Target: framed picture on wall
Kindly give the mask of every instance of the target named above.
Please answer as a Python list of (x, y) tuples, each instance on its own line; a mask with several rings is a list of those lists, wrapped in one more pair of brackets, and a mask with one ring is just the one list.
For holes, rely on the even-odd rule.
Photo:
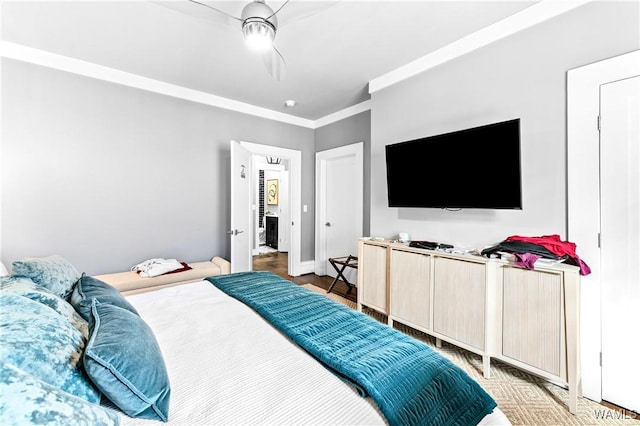
[(278, 203), (278, 179), (270, 179), (268, 180), (267, 181), (267, 204), (270, 205), (277, 205)]

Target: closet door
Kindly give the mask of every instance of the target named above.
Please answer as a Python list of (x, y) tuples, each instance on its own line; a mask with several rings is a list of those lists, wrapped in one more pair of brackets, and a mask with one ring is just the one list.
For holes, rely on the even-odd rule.
[(640, 342), (637, 336), (640, 322), (640, 125), (640, 76), (601, 86), (600, 106), (601, 110), (600, 159), (601, 211), (602, 353), (602, 399), (635, 411), (640, 411), (640, 369), (637, 364)]

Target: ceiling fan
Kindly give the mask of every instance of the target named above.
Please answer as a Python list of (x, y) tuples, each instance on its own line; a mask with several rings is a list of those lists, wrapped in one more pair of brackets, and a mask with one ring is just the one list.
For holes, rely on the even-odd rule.
[(278, 21), (277, 14), (290, 0), (286, 0), (275, 12), (271, 7), (266, 4), (265, 0), (254, 0), (244, 6), (240, 17), (234, 16), (202, 1), (194, 0), (189, 0), (191, 3), (205, 7), (218, 13), (216, 20), (236, 28), (241, 28), (245, 42), (250, 48), (258, 52), (262, 55), (263, 61), (269, 73), (275, 80), (280, 81), (286, 77), (286, 64), (283, 57), (273, 44), (278, 28)]

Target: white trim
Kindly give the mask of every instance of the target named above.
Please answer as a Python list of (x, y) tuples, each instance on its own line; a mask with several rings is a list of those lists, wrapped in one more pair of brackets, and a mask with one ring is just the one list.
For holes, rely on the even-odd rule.
[[(85, 61), (6, 41), (0, 40), (0, 56), (127, 86), (212, 106), (311, 129), (316, 129), (371, 109), (371, 101), (367, 100), (315, 120), (307, 119), (168, 83)], [(556, 0), (541, 0), (540, 2), (498, 22), (464, 37), (425, 56), (381, 76), (369, 81), (369, 93), (374, 93), (481, 47), (583, 5), (591, 0), (560, 1)]]
[[(2, 177), (3, 173), (1, 172), (3, 165), (3, 140), (2, 136), (1, 125), (0, 126), (0, 265), (2, 262), (2, 222), (2, 203), (3, 185), (3, 181)], [(2, 61), (0, 61), (0, 117), (2, 117), (2, 77)], [(0, 1), (0, 36), (2, 35), (3, 7), (3, 3), (4, 2)], [(2, 50), (0, 46), (0, 53)]]
[(369, 82), (369, 93), (373, 93), (417, 75), (427, 70), (464, 55), (498, 40), (514, 34), (518, 32), (583, 5), (591, 0), (560, 1), (556, 0), (541, 0), (541, 1), (519, 12), (464, 37), (437, 50), (390, 72), (374, 79)]
[[(3, 173), (0, 171), (0, 265), (2, 262), (2, 205), (3, 183)], [(1, 103), (2, 95), (2, 77), (2, 61), (0, 61), (0, 117), (2, 117), (2, 101)], [(3, 155), (3, 141), (1, 127), (0, 125), (0, 169), (2, 171)], [(0, 0), (0, 34), (2, 29), (2, 3)]]
[(321, 276), (327, 275), (326, 264), (328, 257), (326, 247), (326, 227), (323, 225), (327, 222), (326, 201), (327, 194), (326, 181), (326, 175), (327, 161), (337, 158), (351, 156), (355, 157), (356, 168), (355, 173), (356, 177), (355, 181), (349, 183), (349, 190), (356, 204), (355, 209), (359, 214), (359, 219), (360, 237), (363, 231), (364, 199), (364, 163), (363, 159), (364, 145), (364, 141), (344, 146), (319, 152), (316, 153), (315, 214), (316, 218), (315, 223), (315, 274)]
[(277, 121), (309, 128), (313, 128), (315, 121), (302, 118), (203, 92), (172, 84), (89, 62), (2, 40), (0, 44), (0, 56), (63, 71), (165, 95), (177, 98)]
[(312, 129), (321, 127), (370, 109), (370, 99), (328, 115), (314, 121), (222, 97), (172, 84), (89, 62), (2, 40), (0, 44), (0, 56), (11, 59), (42, 66), (83, 76), (178, 98), (207, 105)]
[[(2, 204), (3, 185), (3, 181), (2, 177), (3, 173), (1, 172), (3, 165), (3, 141), (2, 137), (1, 124), (0, 127), (0, 265), (2, 262)], [(0, 117), (2, 117), (2, 77), (2, 61), (0, 61)], [(0, 1), (0, 37), (2, 33), (2, 17), (3, 3), (4, 2)], [(0, 47), (0, 53), (2, 50)]]
[(314, 273), (315, 266), (315, 262), (312, 260), (308, 261), (302, 262), (300, 264), (300, 275), (310, 274)]
[(597, 118), (599, 114), (600, 94), (600, 85), (640, 74), (640, 49), (630, 53), (567, 71), (567, 147), (568, 239), (577, 244), (581, 257), (588, 260), (591, 271), (590, 275), (582, 277), (581, 292), (581, 323), (583, 395), (596, 401), (601, 401), (601, 369), (600, 365), (601, 339), (601, 291), (600, 250), (598, 246), (598, 234), (600, 230), (599, 171), (599, 133), (597, 129)]
[(289, 160), (290, 184), (290, 217), (292, 222), (290, 239), (291, 247), (288, 258), (288, 273), (292, 276), (297, 276), (301, 275), (301, 210), (301, 170), (302, 166), (301, 151), (254, 143), (243, 141), (239, 143), (253, 154), (266, 155), (272, 155)]
[(360, 103), (336, 112), (325, 116), (319, 119), (314, 122), (314, 130), (321, 127), (341, 120), (360, 113), (371, 109), (371, 100), (367, 100)]

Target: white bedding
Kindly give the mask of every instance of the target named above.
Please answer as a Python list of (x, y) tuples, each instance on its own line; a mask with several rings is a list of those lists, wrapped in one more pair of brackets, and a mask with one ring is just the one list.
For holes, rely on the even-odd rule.
[[(171, 402), (168, 425), (272, 424), (385, 424), (384, 418), (371, 398), (362, 398), (354, 389), (336, 377), (267, 323), (251, 309), (225, 294), (205, 280), (127, 297), (154, 332), (163, 353), (171, 384)], [(482, 424), (510, 424), (503, 413), (496, 409), (491, 415), (484, 417)], [(129, 418), (123, 415), (121, 419), (122, 425), (149, 425), (150, 421)]]

